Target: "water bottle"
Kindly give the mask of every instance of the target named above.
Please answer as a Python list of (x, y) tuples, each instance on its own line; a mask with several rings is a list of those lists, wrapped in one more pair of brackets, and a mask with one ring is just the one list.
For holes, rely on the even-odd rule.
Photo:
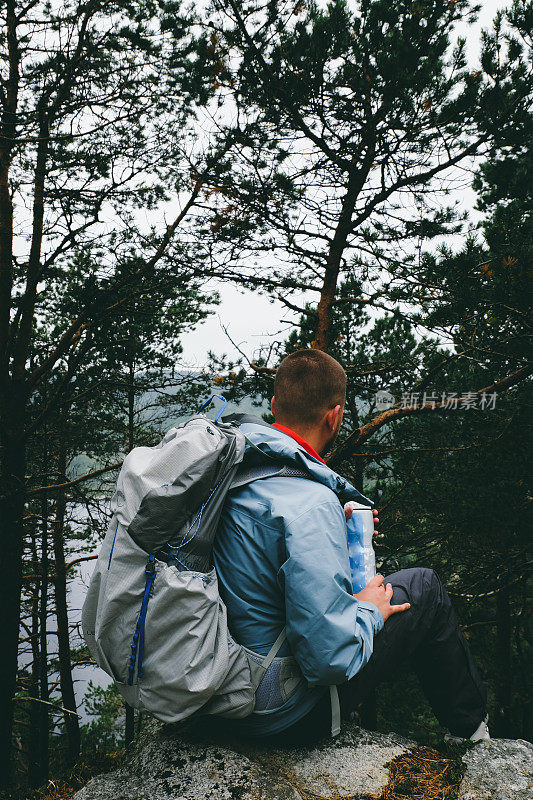
[(352, 501), (347, 503), (344, 507), (353, 509), (352, 514), (347, 521), (347, 538), (353, 593), (355, 594), (362, 590), (376, 574), (375, 561), (375, 555), (372, 544), (374, 532), (374, 518), (371, 508)]

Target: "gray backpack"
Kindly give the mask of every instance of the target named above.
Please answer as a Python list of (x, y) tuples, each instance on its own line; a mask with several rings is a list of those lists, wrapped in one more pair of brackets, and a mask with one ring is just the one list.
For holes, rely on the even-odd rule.
[(156, 447), (136, 447), (125, 457), (111, 504), (112, 518), (96, 564), (82, 612), (82, 630), (94, 661), (111, 676), (127, 703), (168, 723), (180, 721), (196, 713), (240, 717), (281, 705), (294, 693), (303, 679), (295, 659), (276, 657), (285, 637), (284, 629), (265, 659), (236, 643), (229, 632), (226, 608), (219, 594), (217, 576), (211, 560), (212, 545), (227, 491), (256, 479), (277, 475), (310, 475), (268, 461), (262, 452), (260, 463), (243, 465), (246, 438), (239, 428), (239, 415), (220, 422), (220, 413), (213, 422), (200, 414), (170, 430)]

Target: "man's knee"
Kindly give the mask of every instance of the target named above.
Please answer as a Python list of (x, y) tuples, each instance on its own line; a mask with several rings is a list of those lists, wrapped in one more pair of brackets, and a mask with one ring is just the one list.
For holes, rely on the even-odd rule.
[(426, 591), (433, 592), (437, 591), (443, 586), (438, 575), (433, 569), (429, 568), (422, 568), (417, 568), (420, 573), (422, 582), (426, 588)]
[(386, 577), (385, 582), (392, 584), (394, 590), (393, 599), (393, 603), (408, 602), (419, 605), (428, 602), (434, 603), (442, 600), (443, 596), (443, 586), (437, 574), (433, 569), (421, 567), (412, 568), (401, 570), (391, 575)]

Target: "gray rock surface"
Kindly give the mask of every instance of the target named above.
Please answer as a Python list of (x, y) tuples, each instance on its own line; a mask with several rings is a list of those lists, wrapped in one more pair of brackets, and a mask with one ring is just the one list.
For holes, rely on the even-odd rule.
[[(184, 733), (152, 721), (147, 724), (136, 749), (118, 771), (92, 779), (76, 796), (74, 800), (303, 800), (310, 797), (355, 800), (357, 796), (379, 797), (389, 778), (388, 763), (417, 745), (392, 733), (387, 735), (366, 731), (346, 722), (340, 736), (333, 740), (327, 737), (314, 747), (269, 748), (210, 734), (203, 730)], [(459, 791), (459, 800), (533, 800), (533, 744), (520, 740), (493, 740), (477, 744), (462, 758), (467, 769)]]
[(171, 730), (151, 723), (136, 751), (122, 768), (112, 773), (94, 778), (75, 796), (76, 800), (302, 800), (306, 792), (321, 797), (351, 798), (356, 794), (379, 794), (388, 782), (387, 762), (413, 747), (414, 743), (397, 736), (367, 732), (352, 725), (345, 725), (343, 732), (334, 740), (327, 739), (313, 748), (269, 749), (237, 742), (225, 743), (175, 736)]
[(459, 800), (533, 800), (533, 744), (523, 740), (493, 739), (479, 743), (462, 758), (467, 767), (459, 792)]
[(340, 736), (327, 740), (319, 746), (309, 749), (294, 749), (276, 752), (274, 757), (281, 772), (289, 777), (292, 785), (305, 792), (323, 797), (351, 797), (357, 794), (378, 795), (387, 784), (389, 776), (388, 763), (398, 756), (403, 754), (417, 745), (394, 734), (385, 735), (374, 733), (352, 726), (345, 725)]

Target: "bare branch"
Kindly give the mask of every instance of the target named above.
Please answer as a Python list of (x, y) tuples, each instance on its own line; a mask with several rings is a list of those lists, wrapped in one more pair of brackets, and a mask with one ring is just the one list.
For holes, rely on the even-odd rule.
[(94, 554), (86, 556), (79, 557), (65, 564), (65, 569), (67, 570), (76, 565), (85, 562), (98, 559), (98, 554)]
[(108, 472), (119, 469), (123, 462), (119, 462), (89, 473), (87, 473), (73, 480), (61, 483), (38, 487), (27, 492), (28, 495), (35, 495), (52, 491), (53, 490), (62, 490), (76, 485), (86, 480), (97, 477)]

